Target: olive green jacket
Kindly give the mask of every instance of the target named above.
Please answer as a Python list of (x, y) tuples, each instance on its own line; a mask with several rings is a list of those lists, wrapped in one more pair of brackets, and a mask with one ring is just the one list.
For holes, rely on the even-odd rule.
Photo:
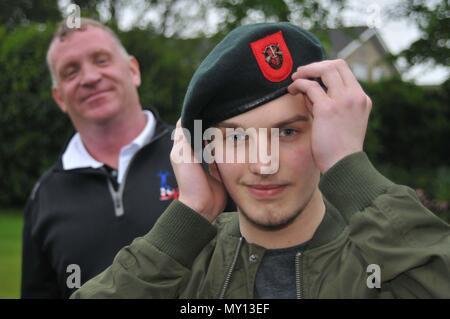
[[(320, 188), (326, 200), (326, 212), (323, 220), (302, 254), (298, 253), (295, 260), (297, 292), (298, 298), (450, 298), (450, 226), (422, 206), (412, 189), (394, 184), (376, 171), (363, 152), (347, 156), (322, 176)], [(89, 281), (73, 294), (73, 298), (253, 298), (256, 273), (265, 252), (265, 248), (246, 242), (239, 232), (238, 213), (222, 213), (212, 225), (188, 207), (175, 200), (164, 213), (150, 232), (120, 251), (111, 266), (102, 273)]]

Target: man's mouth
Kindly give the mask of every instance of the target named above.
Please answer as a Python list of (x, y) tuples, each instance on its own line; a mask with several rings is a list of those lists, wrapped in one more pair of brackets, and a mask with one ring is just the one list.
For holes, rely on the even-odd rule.
[(286, 189), (287, 185), (285, 184), (250, 184), (246, 186), (252, 196), (258, 199), (270, 199), (275, 197), (281, 193)]
[(82, 98), (82, 102), (90, 102), (96, 99), (104, 97), (106, 94), (110, 92), (110, 90), (99, 90)]

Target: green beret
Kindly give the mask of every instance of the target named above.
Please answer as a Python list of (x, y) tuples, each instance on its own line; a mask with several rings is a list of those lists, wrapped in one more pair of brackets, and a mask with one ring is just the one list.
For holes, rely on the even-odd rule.
[(194, 119), (202, 120), (202, 129), (206, 129), (212, 125), (255, 108), (287, 93), (287, 86), (292, 82), (291, 75), (300, 66), (323, 60), (323, 49), (318, 39), (310, 33), (292, 24), (285, 22), (279, 23), (264, 23), (241, 26), (233, 30), (214, 48), (204, 60), (194, 74), (191, 80), (184, 100), (181, 118), (181, 125), (188, 129), (193, 137)]

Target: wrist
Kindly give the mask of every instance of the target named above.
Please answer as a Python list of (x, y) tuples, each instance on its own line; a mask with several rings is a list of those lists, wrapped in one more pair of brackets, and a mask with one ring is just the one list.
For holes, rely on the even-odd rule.
[(179, 201), (190, 208), (201, 216), (206, 219), (210, 222), (212, 222), (215, 218), (208, 207), (208, 204), (202, 201), (197, 200), (189, 198), (190, 197), (183, 197), (181, 194), (178, 199)]
[(324, 174), (330, 169), (343, 159), (350, 155), (360, 152), (362, 152), (362, 149), (358, 148), (359, 149), (354, 148), (356, 149), (349, 149), (341, 152), (332, 157), (331, 157), (327, 160), (322, 162), (319, 168), (322, 174)]

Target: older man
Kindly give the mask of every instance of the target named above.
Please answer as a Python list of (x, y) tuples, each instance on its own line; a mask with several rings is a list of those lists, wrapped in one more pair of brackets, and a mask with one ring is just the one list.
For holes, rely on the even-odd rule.
[(53, 82), (52, 94), (60, 109), (69, 116), (77, 133), (73, 136), (56, 162), (40, 179), (33, 190), (26, 207), (23, 240), (22, 298), (56, 298), (67, 297), (84, 282), (102, 271), (109, 265), (120, 248), (130, 243), (132, 239), (147, 232), (172, 199), (177, 198), (178, 194), (169, 158), (172, 128), (161, 121), (156, 112), (142, 109), (137, 89), (141, 81), (138, 61), (128, 54), (116, 36), (109, 28), (94, 20), (82, 19), (80, 29), (69, 29), (63, 21), (55, 34), (48, 49), (47, 60)]

